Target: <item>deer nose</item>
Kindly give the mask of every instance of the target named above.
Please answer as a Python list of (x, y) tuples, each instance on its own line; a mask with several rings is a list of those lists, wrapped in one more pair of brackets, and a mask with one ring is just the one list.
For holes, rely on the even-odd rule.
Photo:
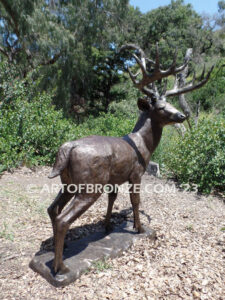
[(183, 122), (186, 118), (187, 117), (183, 114), (179, 112), (175, 114), (177, 115), (176, 116), (177, 122)]
[(180, 113), (179, 116), (179, 118), (183, 119), (182, 120), (186, 119), (186, 116), (184, 114)]

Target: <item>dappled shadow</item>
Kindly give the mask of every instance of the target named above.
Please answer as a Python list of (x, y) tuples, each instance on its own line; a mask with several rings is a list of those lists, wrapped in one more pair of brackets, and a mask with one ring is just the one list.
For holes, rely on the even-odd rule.
[(150, 215), (145, 212), (144, 210), (140, 210), (140, 212), (139, 210), (140, 214), (144, 215), (147, 219), (149, 224), (150, 224), (152, 219), (151, 219)]
[[(75, 241), (83, 238), (93, 234), (93, 233), (102, 232), (105, 234), (104, 231), (104, 220), (100, 220), (100, 221), (87, 224), (69, 229), (66, 235), (65, 240), (65, 245), (64, 249), (66, 249), (69, 242)], [(119, 225), (125, 221), (133, 217), (132, 214), (132, 210), (133, 209), (129, 208), (123, 210), (118, 213), (116, 212), (112, 213), (111, 222), (114, 227), (118, 226)], [(47, 251), (53, 251), (53, 237), (50, 237), (41, 243), (40, 249), (38, 253), (35, 255), (39, 255)]]
[[(115, 233), (124, 233), (122, 234), (128, 233), (133, 236), (134, 235), (138, 234), (137, 232), (133, 230), (133, 226), (127, 228), (127, 221), (126, 223), (125, 221), (120, 224), (116, 226), (115, 227), (112, 232), (110, 232), (106, 233), (104, 229), (100, 231), (92, 233), (87, 236), (77, 240), (68, 242), (68, 245), (66, 249), (64, 249), (63, 256), (63, 261), (67, 260), (67, 265), (69, 264), (70, 266), (70, 261), (67, 259), (73, 258), (78, 255), (81, 258), (88, 256), (89, 256), (88, 253), (96, 253), (104, 251), (104, 249), (107, 249), (113, 247), (113, 245), (111, 240), (112, 239), (108, 240), (104, 238), (108, 236)], [(55, 273), (52, 268), (53, 260), (53, 258), (46, 262), (46, 265), (50, 270), (51, 273), (54, 277)], [(123, 244), (125, 238), (121, 237), (120, 238), (119, 245)], [(118, 247), (118, 240), (114, 245), (114, 247)]]

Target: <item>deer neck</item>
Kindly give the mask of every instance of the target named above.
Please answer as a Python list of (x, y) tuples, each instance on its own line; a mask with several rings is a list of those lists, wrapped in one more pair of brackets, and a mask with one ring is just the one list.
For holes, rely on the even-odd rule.
[(143, 112), (142, 112), (132, 132), (132, 133), (137, 135), (144, 143), (149, 152), (150, 157), (151, 155), (159, 144), (162, 134), (162, 127), (149, 116), (149, 113)]

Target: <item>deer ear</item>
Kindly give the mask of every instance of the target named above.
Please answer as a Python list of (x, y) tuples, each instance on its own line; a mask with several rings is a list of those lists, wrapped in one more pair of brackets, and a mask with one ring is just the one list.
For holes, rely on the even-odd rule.
[(148, 100), (145, 98), (139, 98), (137, 103), (139, 110), (144, 111), (146, 111), (150, 109), (150, 106)]

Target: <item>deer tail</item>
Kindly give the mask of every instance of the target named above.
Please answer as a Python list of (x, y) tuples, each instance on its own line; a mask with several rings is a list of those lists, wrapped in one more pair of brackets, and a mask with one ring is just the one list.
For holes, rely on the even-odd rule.
[(50, 179), (60, 175), (65, 168), (67, 167), (72, 149), (76, 147), (75, 146), (74, 142), (66, 142), (68, 143), (64, 143), (59, 149), (57, 154), (55, 164), (54, 162), (53, 168), (51, 174), (47, 177), (50, 178)]

